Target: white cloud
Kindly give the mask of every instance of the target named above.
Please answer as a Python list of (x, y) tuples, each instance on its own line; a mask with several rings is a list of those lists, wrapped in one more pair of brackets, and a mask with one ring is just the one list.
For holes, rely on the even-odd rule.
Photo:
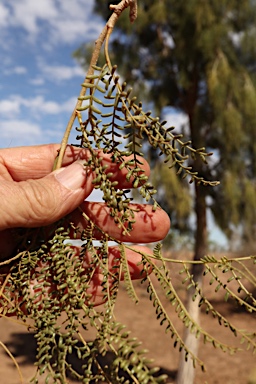
[(99, 17), (92, 14), (93, 5), (93, 1), (83, 1), (76, 0), (72, 2), (72, 7), (70, 7), (70, 3), (64, 0), (61, 4), (61, 11), (62, 15), (52, 26), (52, 36), (56, 41), (65, 43), (70, 44), (78, 40), (82, 41), (95, 39), (101, 31), (103, 23)]
[(16, 118), (4, 119), (0, 121), (0, 148), (9, 147), (33, 145), (48, 143), (52, 142), (56, 143), (60, 143), (64, 132), (65, 125), (59, 124), (59, 128), (55, 123), (49, 122), (48, 123), (46, 119), (37, 123), (32, 116), (24, 119), (20, 118)]
[(9, 116), (17, 116), (21, 114), (22, 108), (26, 108), (31, 116), (38, 117), (43, 114), (54, 115), (64, 112), (72, 112), (76, 102), (76, 98), (72, 97), (64, 102), (60, 103), (55, 101), (49, 100), (45, 100), (44, 96), (37, 96), (33, 98), (28, 98), (26, 99), (19, 95), (12, 95), (8, 99), (0, 100), (0, 112), (3, 117), (4, 115), (6, 119)]
[(29, 80), (30, 84), (37, 86), (40, 86), (45, 84), (45, 80), (41, 77), (37, 76), (39, 77), (36, 77), (32, 79)]
[(41, 71), (43, 76), (52, 81), (57, 82), (66, 81), (71, 79), (75, 77), (80, 77), (82, 83), (85, 74), (84, 70), (79, 66), (75, 66), (55, 65), (49, 65), (44, 62), (45, 61), (39, 60), (38, 59), (38, 64), (39, 68)]
[(62, 103), (54, 101), (49, 101), (45, 100), (42, 96), (38, 96), (34, 98), (27, 100), (24, 101), (24, 106), (28, 107), (26, 108), (31, 108), (38, 113), (43, 113), (53, 115), (68, 111), (72, 112), (76, 102), (76, 98), (71, 98)]
[(21, 66), (17, 66), (13, 68), (13, 73), (16, 74), (25, 74), (27, 73), (27, 69), (25, 67)]
[(4, 70), (3, 73), (5, 75), (10, 75), (14, 74), (18, 75), (22, 75), (27, 73), (27, 69), (23, 66), (14, 66), (16, 67), (11, 67)]
[(0, 24), (2, 27), (6, 27), (4, 26), (8, 25), (8, 20), (10, 15), (9, 14), (9, 10), (5, 4), (1, 4), (0, 2)]
[(3, 141), (8, 145), (12, 146), (23, 145), (28, 145), (41, 142), (43, 135), (42, 131), (39, 125), (29, 121), (17, 119), (12, 119), (8, 120), (0, 121), (1, 141)]
[(56, 114), (64, 112), (70, 112), (70, 114), (75, 106), (75, 104), (77, 99), (76, 97), (72, 97), (65, 101), (66, 102), (47, 101), (41, 96), (39, 96), (31, 100), (30, 99), (26, 106), (28, 107), (32, 107), (33, 108), (39, 112), (47, 114)]
[(2, 100), (0, 100), (0, 111), (1, 115), (7, 115), (13, 114), (17, 115), (20, 111), (20, 103), (12, 97), (8, 98), (10, 99)]
[(83, 41), (87, 40), (91, 40), (97, 37), (101, 30), (103, 23), (99, 16), (93, 15), (94, 0), (72, 0), (72, 6), (70, 0), (56, 0), (55, 3), (59, 13), (58, 17), (54, 19), (52, 24), (50, 20), (52, 31), (52, 37), (56, 42), (60, 42), (70, 44), (78, 40)]
[[(94, 0), (18, 0), (2, 0), (2, 4), (0, 4), (0, 31), (9, 28), (22, 28), (26, 33), (29, 40), (34, 42), (43, 32), (46, 39), (44, 43), (49, 46), (53, 46), (59, 43), (73, 43), (78, 40), (83, 41), (87, 39), (92, 39), (96, 37), (100, 31), (102, 23), (99, 17), (95, 16), (92, 19), (92, 13)], [(45, 26), (47, 26), (47, 34), (45, 34)]]
[(42, 20), (54, 20), (58, 16), (54, 1), (50, 0), (43, 0), (39, 1), (31, 0), (18, 0), (20, 1), (12, 0), (8, 0), (8, 4), (11, 11), (10, 26), (17, 26), (22, 28), (30, 35), (37, 34), (39, 31), (38, 21)]
[(187, 127), (189, 122), (188, 117), (187, 115), (180, 111), (172, 107), (166, 107), (163, 112), (164, 121), (165, 120), (167, 120), (169, 126), (173, 126), (178, 130), (182, 129), (180, 128), (185, 128)]

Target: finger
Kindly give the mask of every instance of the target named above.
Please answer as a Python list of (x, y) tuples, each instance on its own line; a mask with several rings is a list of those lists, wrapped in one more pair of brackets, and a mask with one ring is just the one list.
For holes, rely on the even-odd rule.
[[(1, 149), (0, 152), (0, 179), (5, 180), (24, 181), (28, 179), (39, 179), (49, 174), (52, 170), (59, 148), (59, 144), (51, 144), (47, 145)], [(128, 188), (132, 187), (132, 179), (130, 182), (126, 180), (127, 171), (126, 167), (120, 170), (119, 168), (121, 163), (117, 160), (113, 163), (111, 154), (105, 154), (101, 151), (95, 150), (99, 158), (102, 157), (102, 166), (107, 166), (106, 173), (113, 173), (111, 180), (119, 181), (118, 188)], [(90, 152), (86, 149), (76, 147), (68, 145), (66, 149), (63, 161), (63, 167), (67, 166), (77, 160), (88, 160), (91, 156)], [(147, 162), (137, 155), (138, 164), (146, 176), (148, 176), (150, 172), (150, 168)], [(124, 159), (127, 160), (134, 158), (131, 156)]]
[[(50, 145), (29, 146), (10, 148), (0, 149), (0, 173), (1, 179), (11, 180), (18, 181), (23, 181), (29, 179), (36, 179), (44, 177), (52, 171), (52, 168), (60, 146), (57, 144), (48, 144)], [(8, 171), (9, 178), (7, 178), (7, 173)], [(72, 163), (71, 158), (69, 163)]]
[[(150, 248), (143, 246), (134, 246), (132, 251), (131, 249), (125, 249), (125, 255), (129, 269), (130, 276), (132, 280), (139, 279), (145, 277), (145, 273), (151, 273), (151, 268), (147, 267), (147, 271), (145, 271), (145, 268), (141, 262), (142, 258), (141, 253), (145, 253), (149, 256), (152, 255), (152, 251)], [(90, 300), (94, 305), (98, 305), (103, 304), (106, 300), (106, 284), (103, 285), (104, 274), (100, 271), (99, 267), (94, 274), (91, 281), (90, 286), (87, 291), (90, 296)], [(124, 280), (124, 272), (120, 266), (120, 259), (121, 259), (119, 247), (108, 247), (108, 266), (109, 270), (108, 289), (111, 293), (111, 289), (117, 278), (119, 273), (120, 280)], [(90, 264), (91, 257), (87, 251), (84, 261), (85, 273)], [(112, 273), (113, 277), (110, 277)]]
[(41, 179), (16, 182), (5, 181), (0, 183), (0, 194), (2, 202), (1, 208), (0, 225), (1, 230), (18, 227), (38, 227), (47, 225), (55, 222), (75, 209), (92, 191), (92, 181), (93, 177), (92, 173), (84, 168), (82, 163), (78, 161), (69, 165), (69, 166), (55, 171)]
[[(103, 236), (101, 231), (108, 234), (113, 239), (124, 242), (141, 243), (146, 243), (155, 242), (163, 239), (167, 234), (170, 228), (170, 220), (166, 212), (159, 208), (154, 211), (152, 205), (140, 204), (130, 204), (130, 208), (134, 209), (134, 218), (135, 222), (132, 227), (132, 231), (128, 233), (121, 228), (115, 223), (114, 218), (110, 216), (110, 211), (106, 204), (97, 202), (90, 202), (86, 201), (81, 204), (81, 210), (84, 212), (78, 211), (73, 212), (70, 218), (74, 225), (80, 228), (80, 232), (81, 232), (88, 227), (89, 223), (86, 217), (92, 221), (100, 230), (94, 229), (93, 236), (97, 239), (101, 239)], [(123, 223), (125, 227), (127, 225)]]

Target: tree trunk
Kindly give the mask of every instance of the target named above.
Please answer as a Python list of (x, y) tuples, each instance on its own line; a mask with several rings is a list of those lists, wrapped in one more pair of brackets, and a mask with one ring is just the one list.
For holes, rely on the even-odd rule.
[[(196, 226), (195, 247), (194, 260), (199, 260), (206, 254), (207, 248), (207, 233), (206, 210), (206, 203), (205, 194), (202, 185), (195, 185), (195, 209), (197, 221)], [(180, 360), (176, 383), (179, 384), (192, 384), (194, 381), (195, 371), (191, 358), (186, 363), (184, 352), (181, 352)], [(187, 296), (187, 308), (189, 315), (193, 318), (195, 322), (199, 323), (200, 308), (199, 307), (199, 296), (195, 301), (191, 300), (194, 294), (194, 289), (189, 289)], [(186, 328), (184, 334), (184, 341), (186, 345), (193, 354), (197, 356), (198, 353), (199, 339)], [(191, 272), (195, 281), (200, 289), (202, 288), (202, 281), (203, 265), (193, 265)]]

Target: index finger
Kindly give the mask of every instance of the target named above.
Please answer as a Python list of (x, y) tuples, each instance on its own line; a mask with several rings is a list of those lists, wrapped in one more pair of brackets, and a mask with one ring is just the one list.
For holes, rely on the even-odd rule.
[[(0, 150), (0, 178), (7, 180), (22, 181), (29, 179), (38, 179), (44, 177), (52, 171), (53, 165), (59, 150), (60, 146), (59, 144), (50, 144), (45, 145), (22, 147), (8, 148)], [(118, 188), (131, 188), (131, 182), (127, 182), (126, 177), (127, 171), (124, 167), (122, 170), (119, 169), (120, 163), (113, 163), (111, 154), (105, 154), (101, 151), (98, 151), (99, 156), (103, 157), (102, 164), (108, 166), (107, 171), (113, 173), (112, 179), (120, 181)], [(63, 161), (63, 166), (66, 166), (79, 159), (88, 160), (91, 155), (88, 149), (68, 145), (66, 149)], [(148, 164), (143, 158), (137, 157), (140, 162), (140, 166), (143, 170), (145, 175), (148, 176), (150, 172), (150, 169)]]

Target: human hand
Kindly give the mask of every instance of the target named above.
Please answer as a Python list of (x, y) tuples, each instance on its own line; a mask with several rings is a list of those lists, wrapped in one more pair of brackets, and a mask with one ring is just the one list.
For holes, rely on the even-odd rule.
[[(109, 209), (105, 203), (84, 201), (90, 194), (94, 187), (92, 182), (95, 177), (94, 171), (83, 168), (83, 163), (90, 156), (87, 150), (75, 147), (68, 146), (63, 162), (63, 168), (52, 172), (53, 165), (59, 146), (53, 144), (40, 146), (0, 149), (0, 197), (1, 201), (0, 230), (0, 261), (9, 258), (17, 248), (18, 244), (15, 235), (15, 228), (33, 228), (50, 226), (63, 217), (69, 214), (69, 219), (83, 230), (88, 224), (86, 216), (92, 220), (103, 232), (108, 233), (110, 237), (119, 241), (135, 243), (148, 243), (158, 241), (165, 237), (169, 229), (170, 224), (168, 216), (163, 210), (158, 209), (153, 213), (151, 205), (136, 205), (135, 220), (132, 231), (128, 234), (123, 234), (123, 230), (118, 227), (109, 213)], [(125, 177), (127, 172), (125, 168), (119, 170), (119, 164), (111, 162), (111, 155), (101, 153), (103, 164), (108, 166), (107, 171), (113, 173), (112, 179), (118, 181), (118, 189), (132, 188), (132, 182), (128, 182)], [(138, 265), (141, 257), (135, 252), (127, 249), (127, 257), (132, 279), (141, 277), (141, 271), (142, 267)], [(112, 259), (116, 259), (118, 251), (117, 247), (109, 247), (110, 268)], [(149, 165), (143, 160), (143, 168), (146, 175), (149, 175)], [(149, 248), (137, 246), (138, 250), (151, 253)], [(101, 292), (95, 296), (95, 303), (100, 304)], [(101, 232), (96, 230), (94, 234), (95, 238), (101, 238)], [(84, 217), (81, 212), (85, 213)]]

